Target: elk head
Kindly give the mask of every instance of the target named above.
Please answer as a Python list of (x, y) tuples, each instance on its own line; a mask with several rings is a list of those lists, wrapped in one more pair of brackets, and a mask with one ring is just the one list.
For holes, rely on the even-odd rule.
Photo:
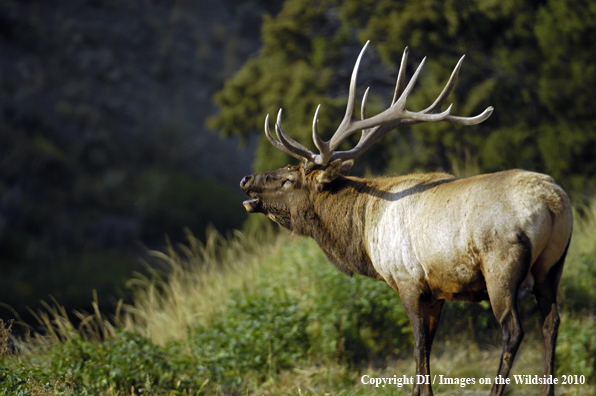
[[(411, 92), (425, 62), (424, 58), (407, 85), (405, 83), (405, 66), (408, 54), (408, 47), (404, 52), (399, 70), (393, 99), (389, 108), (377, 115), (366, 118), (366, 104), (369, 88), (364, 94), (361, 107), (361, 120), (354, 118), (357, 78), (360, 62), (369, 42), (367, 42), (361, 51), (352, 73), (345, 116), (330, 140), (326, 142), (321, 139), (317, 130), (319, 106), (315, 113), (312, 126), (314, 143), (318, 150), (318, 155), (287, 135), (283, 130), (281, 124), (281, 108), (278, 114), (275, 128), (277, 139), (272, 136), (269, 127), (269, 114), (265, 120), (265, 134), (270, 143), (283, 152), (300, 160), (300, 165), (290, 166), (273, 171), (250, 175), (243, 178), (240, 184), (243, 191), (253, 199), (243, 202), (248, 213), (263, 213), (284, 227), (293, 229), (292, 220), (305, 215), (313, 205), (317, 194), (327, 188), (340, 177), (347, 176), (353, 164), (353, 160), (390, 131), (402, 125), (410, 125), (422, 122), (443, 121), (463, 125), (475, 125), (485, 120), (492, 114), (493, 108), (489, 107), (480, 115), (473, 117), (462, 117), (450, 115), (452, 104), (445, 111), (441, 111), (441, 106), (454, 87), (464, 56), (460, 59), (444, 89), (432, 105), (426, 109), (419, 112), (412, 112), (405, 109), (407, 98)], [(347, 151), (336, 151), (345, 139), (358, 131), (362, 131), (361, 138), (355, 147)]]
[(286, 167), (273, 171), (245, 176), (241, 181), (240, 185), (243, 191), (253, 199), (242, 202), (248, 213), (262, 213), (279, 224), (290, 230), (294, 229), (292, 219), (302, 218), (314, 204), (316, 195), (340, 176), (347, 176), (353, 164), (353, 160), (345, 161), (338, 159), (324, 166), (318, 165), (307, 167), (302, 164)]

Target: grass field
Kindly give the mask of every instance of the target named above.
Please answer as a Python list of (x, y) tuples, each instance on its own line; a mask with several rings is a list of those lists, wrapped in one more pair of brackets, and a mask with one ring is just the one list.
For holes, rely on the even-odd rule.
[[(63, 309), (54, 301), (36, 314), (46, 331), (17, 339), (11, 336), (11, 323), (2, 323), (0, 334), (0, 395), (92, 395), (304, 394), (411, 394), (412, 385), (378, 387), (362, 384), (361, 379), (414, 377), (413, 343), (410, 323), (397, 295), (386, 284), (359, 276), (349, 278), (333, 268), (312, 240), (281, 233), (250, 237), (239, 232), (224, 239), (212, 230), (205, 245), (188, 233), (188, 244), (153, 253), (159, 265), (148, 276), (131, 279), (132, 305), (121, 305), (109, 319), (101, 314), (96, 300), (93, 313), (77, 313), (82, 322), (76, 329)], [(557, 387), (557, 395), (596, 395), (596, 200), (578, 209), (572, 242), (560, 290), (562, 321), (557, 349), (557, 376), (574, 375), (585, 383)], [(476, 304), (446, 303), (431, 360), (435, 394), (488, 394), (491, 386), (479, 384), (481, 378), (494, 379), (500, 353), (500, 331), (488, 303)], [(543, 346), (532, 295), (519, 299), (526, 335), (511, 375), (541, 375)], [(532, 395), (541, 393), (539, 385), (511, 385), (507, 394)], [(475, 383), (464, 386), (440, 384), (440, 375), (454, 379), (473, 378)]]

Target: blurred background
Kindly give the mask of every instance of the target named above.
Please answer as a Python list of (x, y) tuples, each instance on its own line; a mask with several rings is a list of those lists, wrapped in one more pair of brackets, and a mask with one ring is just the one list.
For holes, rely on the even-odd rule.
[[(186, 241), (185, 228), (201, 239), (210, 224), (224, 234), (238, 228), (259, 232), (260, 216), (247, 223), (238, 182), (244, 174), (276, 168), (294, 162), (263, 139), (264, 116), (284, 109), (283, 124), (286, 132), (313, 150), (310, 127), (316, 106), (321, 103), (319, 131), (328, 140), (343, 116), (352, 66), (364, 42), (373, 41), (360, 67), (358, 96), (370, 85), (368, 112), (371, 116), (389, 106), (403, 48), (411, 47), (407, 72), (410, 77), (424, 56), (429, 56), (407, 108), (420, 111), (435, 100), (461, 55), (466, 54), (458, 83), (448, 102), (455, 103), (452, 114), (473, 116), (494, 105), (495, 111), (489, 120), (476, 127), (460, 127), (449, 124), (421, 124), (389, 134), (357, 160), (354, 175), (444, 170), (462, 176), (518, 167), (550, 174), (578, 201), (593, 194), (596, 187), (596, 53), (596, 3), (576, 0), (540, 1), (494, 1), (294, 0), (278, 1), (256, 0), (149, 0), (25, 1), (3, 0), (0, 4), (0, 297), (2, 317), (27, 316), (27, 306), (34, 309), (51, 296), (68, 309), (88, 308), (94, 288), (98, 293), (101, 307), (110, 312), (118, 298), (127, 296), (125, 283), (135, 271), (144, 271), (148, 250)], [(355, 136), (344, 145), (351, 148), (359, 137)]]
[(147, 249), (163, 248), (166, 234), (173, 243), (184, 240), (185, 226), (201, 238), (210, 223), (222, 233), (241, 226), (245, 216), (237, 181), (250, 170), (255, 142), (240, 146), (239, 138), (224, 139), (204, 127), (205, 118), (217, 110), (210, 98), (260, 45), (261, 13), (276, 12), (278, 6), (264, 2), (220, 1), (5, 1), (0, 2), (0, 301), (26, 316), (26, 307), (37, 308), (40, 298), (48, 301), (50, 295), (69, 308), (89, 307), (93, 289), (97, 289), (102, 307), (107, 310), (125, 291), (124, 282), (136, 271), (143, 271)]

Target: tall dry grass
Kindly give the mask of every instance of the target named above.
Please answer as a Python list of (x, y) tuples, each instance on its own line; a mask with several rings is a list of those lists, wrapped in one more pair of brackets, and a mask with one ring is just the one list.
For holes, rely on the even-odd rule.
[(263, 235), (246, 235), (240, 232), (235, 232), (226, 239), (214, 229), (210, 228), (206, 234), (206, 242), (202, 243), (187, 229), (187, 243), (176, 246), (168, 245), (165, 251), (156, 251), (150, 252), (161, 270), (148, 266), (150, 275), (146, 276), (139, 274), (128, 282), (133, 294), (132, 303), (123, 307), (123, 314), (119, 317), (124, 327), (142, 333), (160, 346), (171, 340), (185, 340), (188, 334), (188, 328), (195, 325), (207, 325), (214, 315), (222, 314), (229, 304), (231, 290), (244, 290), (255, 282), (262, 274), (259, 262), (286, 241), (287, 236), (271, 236), (271, 243), (263, 243)]

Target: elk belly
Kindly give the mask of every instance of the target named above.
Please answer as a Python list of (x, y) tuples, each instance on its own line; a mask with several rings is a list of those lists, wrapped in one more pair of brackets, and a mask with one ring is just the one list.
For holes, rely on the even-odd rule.
[(485, 279), (482, 273), (479, 269), (473, 269), (464, 264), (460, 264), (453, 267), (448, 271), (441, 269), (440, 274), (436, 271), (430, 270), (427, 276), (427, 283), (433, 295), (437, 300), (479, 302), (477, 301), (488, 300), (488, 296)]
[(477, 302), (488, 298), (486, 283), (481, 267), (482, 262), (477, 246), (471, 242), (464, 246), (444, 236), (443, 240), (451, 243), (446, 243), (448, 247), (442, 246), (442, 250), (429, 248), (418, 253), (423, 262), (426, 273), (426, 282), (436, 299), (450, 301), (466, 301)]

